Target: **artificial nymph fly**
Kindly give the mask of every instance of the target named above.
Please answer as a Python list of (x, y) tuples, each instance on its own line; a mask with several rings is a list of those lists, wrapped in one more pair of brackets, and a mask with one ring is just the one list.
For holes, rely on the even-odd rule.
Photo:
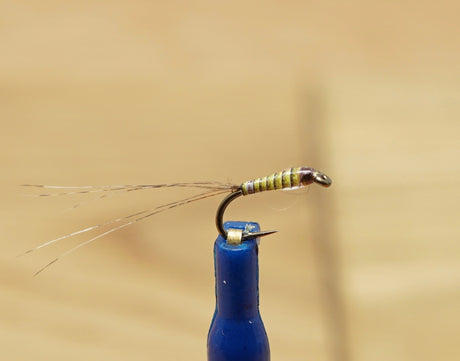
[[(203, 199), (228, 193), (217, 209), (215, 221), (219, 234), (227, 240), (227, 233), (223, 226), (223, 219), (224, 213), (229, 203), (238, 197), (271, 190), (289, 190), (304, 187), (314, 183), (328, 188), (332, 182), (328, 176), (312, 168), (306, 167), (290, 168), (268, 176), (247, 181), (239, 185), (216, 182), (203, 182), (185, 183), (130, 185), (98, 186), (58, 186), (25, 184), (26, 187), (44, 188), (52, 190), (58, 190), (58, 193), (39, 194), (39, 196), (54, 196), (95, 193), (99, 195), (95, 199), (100, 199), (123, 192), (128, 192), (146, 189), (179, 187), (196, 188), (204, 190), (203, 192), (191, 197), (138, 212), (76, 231), (44, 243), (25, 252), (29, 253), (64, 239), (95, 230), (108, 225), (114, 225), (110, 229), (95, 236), (77, 245), (60, 255), (37, 271), (35, 275), (41, 272), (63, 257), (83, 246), (92, 242), (97, 239), (164, 211)], [(244, 231), (241, 238), (242, 241), (271, 234), (277, 231), (264, 231), (258, 232)]]

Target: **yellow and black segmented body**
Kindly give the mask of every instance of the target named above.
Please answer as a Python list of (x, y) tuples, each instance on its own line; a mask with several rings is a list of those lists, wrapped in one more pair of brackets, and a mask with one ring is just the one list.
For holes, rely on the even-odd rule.
[[(316, 183), (324, 187), (328, 187), (332, 184), (332, 180), (325, 174), (312, 168), (306, 167), (300, 167), (296, 168), (289, 168), (277, 173), (261, 178), (254, 179), (243, 183), (239, 186), (235, 186), (231, 188), (231, 193), (226, 196), (220, 204), (216, 214), (216, 226), (221, 236), (227, 239), (227, 233), (223, 225), (223, 217), (226, 209), (230, 202), (243, 195), (247, 195), (270, 190), (277, 190), (292, 189), (306, 186), (311, 184)], [(241, 240), (245, 240), (263, 236), (274, 233), (274, 231), (252, 232), (243, 233)]]
[(240, 187), (243, 195), (247, 195), (261, 192), (271, 190), (290, 189), (305, 186), (313, 182), (313, 177), (316, 172), (313, 168), (301, 167), (296, 168), (289, 168), (277, 173), (272, 174), (268, 176), (244, 182)]

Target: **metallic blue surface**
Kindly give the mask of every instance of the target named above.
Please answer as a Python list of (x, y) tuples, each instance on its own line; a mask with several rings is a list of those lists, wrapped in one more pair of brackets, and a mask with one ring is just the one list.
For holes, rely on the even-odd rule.
[[(208, 361), (270, 361), (270, 354), (268, 340), (259, 311), (258, 282), (258, 246), (256, 240), (245, 241), (239, 245), (229, 245), (223, 237), (219, 235), (214, 245), (215, 274), (216, 282), (216, 308), (208, 335)], [(251, 226), (253, 231), (260, 231), (258, 223), (236, 222), (226, 222), (224, 225), (225, 229), (231, 228), (236, 229), (244, 229)]]

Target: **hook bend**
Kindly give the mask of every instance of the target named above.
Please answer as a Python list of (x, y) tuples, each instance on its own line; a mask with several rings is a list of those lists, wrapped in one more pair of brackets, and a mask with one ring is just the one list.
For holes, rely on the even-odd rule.
[[(216, 217), (215, 222), (216, 220), (216, 226), (219, 233), (224, 239), (227, 239), (227, 232), (223, 225), (223, 219), (225, 211), (228, 205), (235, 199), (243, 195), (242, 189), (239, 188), (226, 196), (222, 201), (219, 206), (217, 210)], [(242, 241), (264, 236), (274, 233), (278, 231), (261, 231), (257, 232), (243, 232)]]

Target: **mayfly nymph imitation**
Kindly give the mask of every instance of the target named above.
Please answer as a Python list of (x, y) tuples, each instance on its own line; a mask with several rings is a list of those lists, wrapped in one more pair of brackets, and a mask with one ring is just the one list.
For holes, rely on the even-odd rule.
[[(227, 239), (227, 233), (223, 225), (224, 212), (231, 201), (239, 197), (271, 190), (289, 190), (304, 187), (314, 183), (327, 187), (331, 186), (332, 181), (328, 176), (312, 168), (306, 167), (297, 168), (289, 168), (282, 171), (268, 176), (247, 181), (239, 185), (216, 182), (203, 182), (160, 184), (97, 186), (58, 186), (27, 184), (23, 186), (59, 190), (65, 190), (65, 192), (41, 194), (37, 196), (56, 196), (95, 193), (101, 193), (96, 199), (101, 199), (122, 192), (129, 192), (144, 189), (179, 187), (196, 188), (205, 189), (206, 191), (191, 197), (138, 212), (76, 231), (44, 243), (34, 248), (27, 250), (24, 254), (29, 253), (64, 239), (98, 229), (111, 224), (116, 225), (108, 230), (77, 245), (60, 255), (37, 271), (35, 276), (63, 257), (71, 253), (77, 249), (97, 239), (166, 210), (187, 204), (192, 202), (226, 193), (229, 193), (219, 205), (215, 218), (217, 230), (221, 236)], [(272, 234), (277, 231), (268, 231), (252, 232), (246, 229), (241, 236), (242, 241)]]

